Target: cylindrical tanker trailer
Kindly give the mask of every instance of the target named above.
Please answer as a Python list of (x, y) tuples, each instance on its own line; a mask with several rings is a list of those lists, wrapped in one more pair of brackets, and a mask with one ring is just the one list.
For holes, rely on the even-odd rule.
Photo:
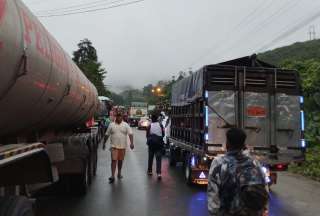
[(94, 116), (99, 104), (97, 90), (74, 63), (69, 56), (36, 18), (20, 0), (0, 0), (0, 177), (0, 196), (4, 195), (14, 187), (17, 193), (17, 186), (23, 186), (25, 193), (30, 184), (53, 182), (59, 177), (72, 175), (72, 186), (76, 188), (76, 192), (84, 192), (91, 177), (95, 172), (97, 156), (96, 151), (99, 140), (98, 131), (99, 127), (85, 128), (85, 123)]

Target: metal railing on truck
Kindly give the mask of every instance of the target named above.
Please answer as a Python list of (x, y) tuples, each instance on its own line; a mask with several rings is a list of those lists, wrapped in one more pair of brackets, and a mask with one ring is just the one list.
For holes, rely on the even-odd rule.
[(172, 137), (180, 141), (188, 144), (194, 148), (200, 150), (204, 150), (204, 133), (205, 135), (204, 126), (204, 113), (203, 108), (204, 102), (201, 98), (189, 104), (184, 106), (173, 106), (171, 109), (171, 116), (172, 120), (171, 125), (171, 137)]

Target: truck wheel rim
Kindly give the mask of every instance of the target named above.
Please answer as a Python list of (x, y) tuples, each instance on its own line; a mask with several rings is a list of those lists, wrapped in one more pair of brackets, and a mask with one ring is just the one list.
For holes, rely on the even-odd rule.
[(185, 176), (187, 180), (189, 179), (190, 175), (190, 170), (188, 166), (188, 164), (185, 169)]
[(89, 172), (88, 166), (85, 171), (85, 183), (84, 181), (85, 185), (86, 187), (88, 185), (89, 175), (88, 171)]

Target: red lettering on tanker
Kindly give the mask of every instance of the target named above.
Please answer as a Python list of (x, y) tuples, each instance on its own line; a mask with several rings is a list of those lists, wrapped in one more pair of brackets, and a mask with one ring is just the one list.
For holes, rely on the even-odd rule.
[(64, 52), (60, 47), (57, 42), (53, 39), (45, 29), (38, 21), (34, 20), (20, 7), (20, 12), (23, 20), (24, 32), (24, 40), (27, 45), (34, 45), (39, 54), (53, 63), (57, 67), (65, 71), (68, 69), (67, 63)]
[(257, 106), (248, 106), (247, 109), (247, 116), (250, 117), (266, 117), (266, 111), (265, 107)]
[(5, 14), (6, 6), (6, 0), (0, 0), (0, 24)]
[[(7, 4), (6, 0), (0, 0), (0, 25), (5, 15), (6, 7), (6, 2)], [(4, 45), (3, 41), (0, 41), (0, 50), (2, 49)]]

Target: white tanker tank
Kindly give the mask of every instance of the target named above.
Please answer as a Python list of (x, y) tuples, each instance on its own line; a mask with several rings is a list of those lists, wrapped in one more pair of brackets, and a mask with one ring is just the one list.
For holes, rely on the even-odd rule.
[(68, 55), (37, 19), (20, 0), (0, 0), (0, 137), (8, 134), (12, 135), (18, 132), (44, 130), (50, 128), (70, 127), (80, 125), (93, 116), (98, 104), (97, 90), (84, 75)]
[[(31, 205), (28, 200), (18, 195), (27, 195), (31, 187), (47, 186), (54, 182), (64, 180), (60, 183), (68, 188), (67, 192), (84, 194), (88, 186), (92, 181), (97, 169), (98, 146), (103, 138), (101, 131), (103, 128), (97, 122), (92, 126), (86, 126), (86, 122), (94, 116), (99, 104), (97, 90), (74, 63), (68, 55), (37, 19), (20, 0), (0, 0), (0, 177), (0, 212), (24, 212), (27, 204), (31, 210)], [(7, 216), (20, 216), (20, 214), (12, 215), (8, 213)]]

